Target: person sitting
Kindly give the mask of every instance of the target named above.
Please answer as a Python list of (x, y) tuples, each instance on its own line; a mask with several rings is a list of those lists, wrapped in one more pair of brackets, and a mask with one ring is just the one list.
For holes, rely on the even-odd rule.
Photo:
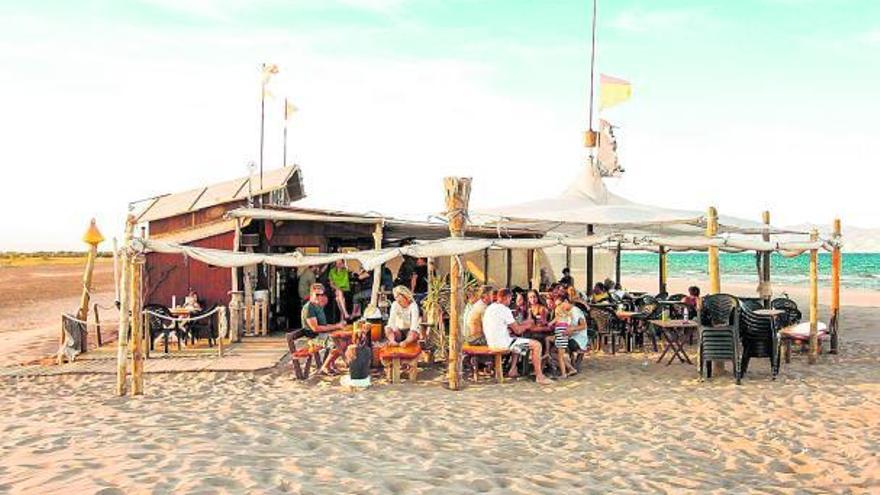
[(398, 286), (393, 289), (394, 302), (391, 305), (389, 312), (389, 317), (385, 331), (386, 337), (390, 345), (407, 346), (418, 342), (421, 336), (420, 315), (418, 306), (415, 302), (412, 292), (407, 288), (403, 286)]
[(185, 298), (183, 307), (189, 309), (194, 312), (201, 311), (202, 309), (197, 292), (192, 288), (190, 288), (188, 294)]
[(563, 378), (578, 373), (570, 361), (569, 351), (577, 352), (586, 350), (588, 343), (586, 317), (582, 310), (573, 304), (566, 294), (556, 297), (557, 314), (551, 324), (555, 329), (554, 333), (555, 337), (554, 344), (556, 348), (560, 373)]
[(483, 330), (482, 321), (487, 307), (492, 304), (494, 296), (495, 290), (492, 286), (486, 285), (476, 291), (476, 299), (469, 312), (464, 326), (465, 330), (464, 343), (476, 346), (487, 345)]
[(371, 381), (370, 372), (370, 368), (372, 360), (372, 353), (369, 342), (370, 336), (369, 332), (361, 332), (356, 342), (348, 346), (345, 353), (345, 358), (349, 365), (349, 374), (340, 380), (340, 385), (351, 387), (365, 388), (370, 386)]
[(592, 291), (591, 300), (592, 303), (600, 303), (607, 302), (609, 295), (607, 291), (606, 286), (601, 282), (597, 282), (594, 287)]
[(513, 378), (518, 376), (517, 365), (520, 355), (530, 350), (537, 383), (542, 384), (550, 383), (543, 373), (541, 365), (542, 345), (537, 341), (521, 337), (521, 335), (532, 327), (533, 323), (529, 320), (523, 323), (517, 323), (509, 307), (512, 299), (512, 292), (506, 288), (498, 290), (497, 301), (487, 307), (482, 319), (482, 327), (488, 346), (492, 348), (509, 349), (513, 352), (508, 377)]
[(528, 318), (532, 320), (535, 326), (546, 326), (550, 320), (550, 310), (541, 301), (540, 294), (535, 290), (533, 289), (528, 291), (527, 296), (528, 311), (527, 309)]
[[(301, 313), (301, 318), (303, 325), (303, 335), (312, 340), (322, 334), (327, 333), (344, 328), (344, 323), (328, 324), (324, 310), (328, 300), (326, 296), (324, 286), (319, 283), (314, 283), (310, 289), (310, 296), (309, 300), (303, 307)], [(334, 374), (338, 372), (335, 367), (335, 363), (338, 358), (343, 355), (345, 348), (339, 349), (334, 348), (321, 368), (320, 372), (326, 374)]]
[(574, 286), (574, 280), (570, 273), (570, 269), (566, 266), (562, 271), (563, 276), (558, 283), (567, 287), (571, 287)]
[(352, 317), (356, 318), (360, 316), (368, 304), (372, 296), (373, 276), (373, 272), (365, 271), (362, 267), (356, 275), (359, 287), (359, 289), (354, 295), (352, 299)]
[(696, 315), (701, 307), (700, 289), (696, 286), (692, 286), (688, 288), (688, 295), (684, 297), (682, 301), (685, 304), (690, 316), (691, 315)]
[(526, 295), (524, 291), (514, 291), (514, 301), (512, 311), (517, 321), (522, 321), (528, 318), (528, 307)]

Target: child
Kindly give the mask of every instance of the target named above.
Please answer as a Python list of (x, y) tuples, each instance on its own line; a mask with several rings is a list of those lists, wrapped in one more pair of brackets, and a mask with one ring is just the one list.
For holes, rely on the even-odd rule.
[(578, 373), (571, 362), (568, 352), (570, 348), (576, 350), (586, 350), (587, 342), (586, 317), (580, 309), (573, 305), (567, 294), (561, 294), (556, 297), (556, 310), (554, 318), (550, 325), (554, 330), (557, 355), (561, 376), (565, 378)]

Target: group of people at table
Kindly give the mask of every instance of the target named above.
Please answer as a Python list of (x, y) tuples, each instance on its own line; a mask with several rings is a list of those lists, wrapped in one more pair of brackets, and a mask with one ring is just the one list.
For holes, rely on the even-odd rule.
[[(522, 356), (529, 354), (537, 383), (551, 383), (542, 370), (544, 354), (554, 356), (560, 378), (565, 378), (578, 373), (569, 355), (588, 349), (589, 343), (587, 317), (584, 310), (588, 304), (600, 304), (615, 300), (624, 294), (618, 285), (609, 280), (595, 284), (589, 297), (585, 297), (573, 287), (573, 282), (566, 267), (560, 282), (551, 285), (546, 293), (530, 290), (500, 288), (484, 285), (468, 292), (462, 323), (464, 345), (510, 350), (511, 356), (508, 377), (515, 378), (519, 374), (517, 365)], [(386, 345), (405, 347), (415, 345), (425, 337), (418, 303), (410, 286), (396, 285), (392, 289), (393, 298), (384, 327)], [(336, 323), (329, 323), (324, 310), (329, 300), (327, 287), (319, 282), (313, 282), (309, 287), (308, 301), (303, 305), (301, 317), (304, 336), (311, 338), (343, 329), (347, 326), (345, 317)], [(358, 350), (345, 339), (337, 342), (320, 369), (323, 374), (338, 374), (337, 362), (341, 359), (350, 364), (357, 358)], [(695, 306), (699, 303), (699, 289), (693, 286), (683, 304)], [(335, 283), (329, 289), (336, 293), (337, 305), (345, 303)]]

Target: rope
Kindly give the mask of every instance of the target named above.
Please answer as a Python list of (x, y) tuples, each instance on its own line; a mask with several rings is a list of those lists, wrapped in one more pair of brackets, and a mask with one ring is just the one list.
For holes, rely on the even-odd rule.
[(220, 307), (218, 306), (209, 312), (195, 317), (171, 317), (154, 312), (150, 310), (144, 310), (142, 314), (147, 314), (167, 321), (174, 322), (187, 322), (200, 320), (211, 316), (219, 311)]

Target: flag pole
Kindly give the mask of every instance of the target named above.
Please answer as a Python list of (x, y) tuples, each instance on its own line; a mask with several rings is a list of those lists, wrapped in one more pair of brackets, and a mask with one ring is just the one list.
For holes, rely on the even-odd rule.
[[(597, 8), (597, 0), (593, 0), (592, 22), (591, 33), (591, 48), (590, 71), (590, 84), (589, 107), (589, 118), (588, 116), (589, 131), (592, 131), (594, 106), (594, 97), (595, 69), (596, 47)], [(590, 148), (591, 160), (593, 153), (593, 148)]]
[(289, 99), (285, 98), (284, 103), (284, 120), (283, 143), (283, 161), (282, 166), (285, 167), (287, 166), (287, 148), (288, 120), (289, 114), (288, 116), (289, 107), (288, 100)]
[(261, 110), (260, 133), (260, 153), (259, 151), (260, 188), (261, 192), (263, 188), (263, 168), (264, 146), (264, 135), (265, 113), (265, 100), (266, 86), (267, 82), (264, 76), (261, 88)]

